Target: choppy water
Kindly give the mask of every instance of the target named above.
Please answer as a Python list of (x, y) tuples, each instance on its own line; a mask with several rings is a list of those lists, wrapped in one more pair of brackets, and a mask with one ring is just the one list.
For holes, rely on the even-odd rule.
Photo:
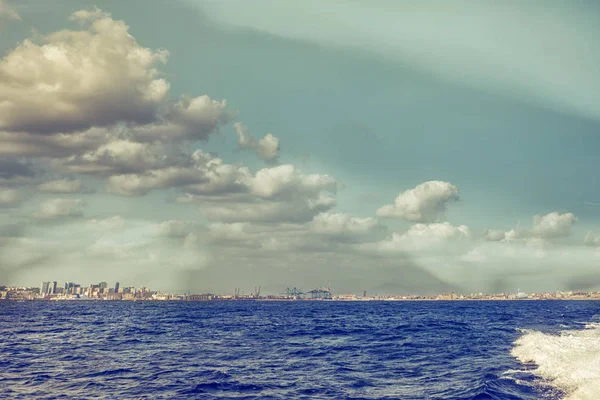
[(600, 392), (600, 328), (600, 302), (521, 301), (513, 302), (250, 302), (0, 302), (0, 398), (79, 398), (158, 399), (162, 398), (319, 399), (562, 399), (597, 399)]

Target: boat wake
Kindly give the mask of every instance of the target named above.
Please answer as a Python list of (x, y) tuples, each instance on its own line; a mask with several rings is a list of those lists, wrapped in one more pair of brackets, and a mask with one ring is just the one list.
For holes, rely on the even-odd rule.
[(565, 395), (564, 399), (573, 400), (597, 400), (600, 392), (600, 323), (592, 323), (586, 325), (584, 330), (564, 330), (557, 334), (550, 334), (532, 330), (522, 330), (523, 335), (515, 342), (511, 354), (524, 364), (534, 363), (537, 367), (530, 372), (561, 390)]

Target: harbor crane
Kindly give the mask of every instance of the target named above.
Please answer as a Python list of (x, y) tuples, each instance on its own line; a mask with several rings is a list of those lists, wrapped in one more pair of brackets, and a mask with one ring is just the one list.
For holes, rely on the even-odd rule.
[(305, 294), (297, 289), (296, 287), (290, 288), (288, 286), (282, 294), (286, 295), (289, 297), (298, 297)]

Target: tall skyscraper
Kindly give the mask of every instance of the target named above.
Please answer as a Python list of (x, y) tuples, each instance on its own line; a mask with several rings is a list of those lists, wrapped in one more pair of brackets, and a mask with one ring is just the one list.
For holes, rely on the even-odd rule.
[(108, 286), (107, 282), (100, 282), (98, 287), (100, 288), (98, 289), (107, 289), (108, 287)]
[(64, 293), (67, 294), (71, 294), (73, 291), (74, 283), (72, 282), (65, 282), (64, 289)]
[(49, 289), (50, 294), (56, 294), (57, 292), (57, 282), (55, 281), (53, 281), (51, 285), (50, 290)]
[(44, 295), (48, 294), (48, 291), (50, 286), (50, 282), (42, 282), (40, 288), (40, 295)]
[(120, 283), (118, 281), (117, 283), (116, 281), (115, 286), (114, 292), (117, 293), (118, 293), (120, 287)]

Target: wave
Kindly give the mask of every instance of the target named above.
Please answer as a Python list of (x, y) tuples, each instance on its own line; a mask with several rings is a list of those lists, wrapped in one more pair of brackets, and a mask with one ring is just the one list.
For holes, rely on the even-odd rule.
[(532, 330), (521, 330), (523, 334), (514, 344), (511, 354), (524, 364), (534, 363), (537, 367), (529, 371), (546, 381), (550, 382), (564, 393), (564, 398), (570, 400), (597, 400), (600, 392), (600, 323), (588, 323), (583, 330), (564, 330), (557, 334), (550, 334)]

